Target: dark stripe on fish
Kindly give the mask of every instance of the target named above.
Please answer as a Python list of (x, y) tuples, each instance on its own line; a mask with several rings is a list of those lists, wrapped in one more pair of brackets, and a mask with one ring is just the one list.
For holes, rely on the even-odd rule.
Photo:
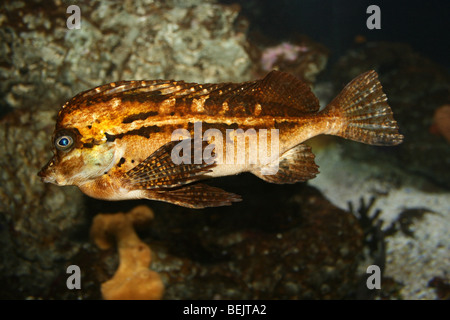
[(113, 135), (106, 133), (105, 134), (106, 137), (108, 142), (112, 142), (116, 140), (117, 139), (122, 139), (124, 136), (129, 135), (137, 135), (149, 138), (151, 134), (161, 132), (161, 127), (155, 126), (149, 126), (147, 127), (143, 127), (139, 129), (133, 130), (123, 133), (115, 135)]
[(125, 124), (134, 122), (136, 120), (144, 120), (152, 116), (157, 116), (158, 114), (159, 113), (155, 111), (151, 111), (149, 112), (141, 113), (130, 115), (124, 118), (122, 122), (123, 123)]

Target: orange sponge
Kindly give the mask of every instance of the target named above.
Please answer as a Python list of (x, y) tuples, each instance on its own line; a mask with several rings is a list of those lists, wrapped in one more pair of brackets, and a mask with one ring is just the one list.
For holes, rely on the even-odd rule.
[(138, 206), (126, 214), (122, 213), (112, 214), (100, 214), (95, 217), (91, 229), (91, 236), (99, 248), (103, 249), (107, 249), (111, 247), (115, 238), (117, 243), (120, 259), (119, 267), (112, 279), (103, 283), (101, 287), (103, 298), (107, 300), (134, 300), (161, 299), (163, 294), (164, 288), (162, 281), (159, 274), (149, 269), (151, 261), (151, 251), (149, 247), (139, 239), (134, 229), (136, 225), (143, 224), (153, 219), (153, 214), (152, 210), (145, 206)]

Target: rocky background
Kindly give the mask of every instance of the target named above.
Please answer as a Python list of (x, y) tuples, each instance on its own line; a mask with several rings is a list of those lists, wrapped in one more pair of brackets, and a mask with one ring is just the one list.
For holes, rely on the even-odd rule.
[[(149, 226), (137, 231), (153, 252), (152, 269), (160, 274), (165, 285), (165, 299), (325, 299), (329, 298), (444, 299), (449, 297), (450, 232), (449, 177), (450, 153), (449, 142), (437, 130), (431, 130), (435, 110), (450, 102), (449, 78), (445, 70), (405, 44), (360, 40), (330, 66), (326, 65), (331, 51), (304, 35), (294, 34), (281, 38), (267, 36), (253, 28), (238, 4), (199, 0), (179, 1), (5, 1), (0, 7), (0, 218), (0, 298), (63, 299), (101, 299), (100, 284), (111, 278), (118, 264), (117, 250), (99, 250), (88, 236), (93, 217), (99, 213), (127, 212), (140, 203), (152, 207), (156, 217)], [(50, 142), (57, 110), (68, 99), (79, 92), (104, 83), (120, 80), (165, 78), (200, 82), (243, 81), (260, 77), (273, 68), (290, 72), (310, 82), (324, 106), (353, 77), (369, 69), (376, 69), (406, 140), (400, 147), (380, 148), (335, 139), (321, 138), (311, 141), (322, 174), (309, 183), (290, 186), (270, 185), (250, 175), (218, 179), (214, 184), (244, 196), (244, 202), (225, 208), (190, 210), (166, 204), (146, 201), (103, 202), (87, 198), (75, 187), (58, 187), (41, 183), (35, 174), (51, 157)], [(382, 290), (365, 290), (365, 269), (372, 264), (381, 265), (383, 272)], [(71, 291), (66, 288), (66, 267), (72, 264), (80, 266), (82, 273), (82, 290)], [(81, 29), (68, 30), (66, 9), (71, 3), (81, 6)]]

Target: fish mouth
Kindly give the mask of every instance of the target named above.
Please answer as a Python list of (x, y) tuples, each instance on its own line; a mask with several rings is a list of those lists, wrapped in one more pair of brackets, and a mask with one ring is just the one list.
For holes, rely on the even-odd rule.
[(46, 168), (45, 167), (41, 169), (37, 174), (41, 179), (42, 182), (47, 183), (52, 183), (57, 184), (57, 183), (54, 177), (50, 176), (47, 172)]
[(43, 168), (36, 174), (42, 179), (44, 179), (46, 175), (46, 173), (45, 173)]
[(55, 177), (53, 173), (50, 169), (54, 164), (53, 160), (49, 161), (37, 174), (41, 179), (41, 181), (45, 183), (49, 183), (58, 184)]

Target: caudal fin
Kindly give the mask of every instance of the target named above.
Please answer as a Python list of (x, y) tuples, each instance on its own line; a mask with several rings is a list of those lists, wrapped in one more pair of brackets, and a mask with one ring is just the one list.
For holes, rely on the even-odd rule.
[(398, 133), (398, 126), (393, 117), (392, 111), (387, 102), (387, 98), (383, 91), (376, 72), (372, 70), (359, 76), (350, 82), (341, 92), (323, 111), (323, 113), (340, 119), (341, 125), (335, 127), (336, 129), (332, 134), (356, 141), (368, 144), (385, 146), (398, 145), (403, 141), (403, 135)]

